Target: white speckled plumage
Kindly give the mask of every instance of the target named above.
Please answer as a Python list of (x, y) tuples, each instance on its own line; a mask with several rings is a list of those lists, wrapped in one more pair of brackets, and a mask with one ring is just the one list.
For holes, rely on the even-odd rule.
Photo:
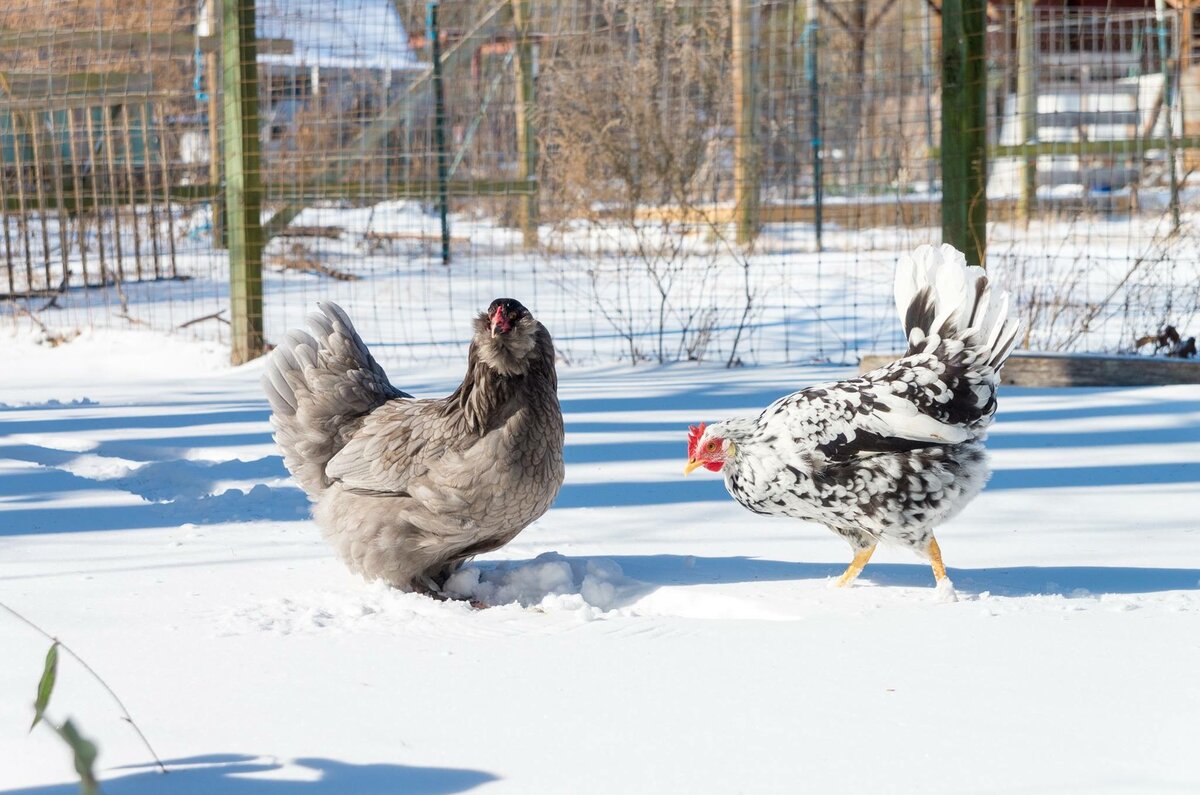
[(991, 291), (983, 269), (966, 266), (964, 255), (945, 244), (939, 249), (924, 245), (898, 263), (895, 286), (896, 301), (909, 346), (903, 358), (858, 378), (811, 387), (777, 400), (757, 417), (726, 420), (707, 427), (693, 441), (694, 462), (723, 470), (727, 489), (740, 504), (757, 513), (806, 519), (824, 524), (849, 542), (856, 552), (871, 549), (881, 541), (901, 544), (929, 557), (934, 528), (960, 511), (984, 486), (989, 475), (983, 440), (996, 408), (997, 373), (1014, 345), (1019, 323), (1008, 315), (1008, 295)]
[[(470, 557), (502, 546), (549, 508), (563, 482), (563, 423), (558, 401), (553, 342), (547, 330), (516, 301), (500, 299), (476, 319), (465, 378), (453, 394), (441, 399), (416, 399), (392, 386), (340, 307), (326, 302), (309, 319), (310, 333), (292, 330), (271, 355), (262, 384), (273, 409), (271, 421), (287, 467), (315, 504), (314, 515), (324, 534), (350, 568), (370, 579), (382, 579), (401, 589), (437, 592), (448, 575)], [(513, 323), (497, 335), (491, 314), (502, 303)]]

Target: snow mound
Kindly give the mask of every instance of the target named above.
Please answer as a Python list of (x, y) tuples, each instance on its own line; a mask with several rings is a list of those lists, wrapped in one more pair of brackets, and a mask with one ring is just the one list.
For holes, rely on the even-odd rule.
[(626, 577), (618, 564), (608, 559), (572, 560), (550, 551), (524, 563), (502, 563), (493, 568), (468, 567), (456, 572), (445, 584), (446, 594), (456, 598), (474, 600), (494, 606), (516, 603), (524, 607), (538, 607), (543, 609), (572, 610), (591, 608), (607, 612), (629, 603), (635, 595), (642, 591), (643, 584)]
[(944, 577), (938, 581), (935, 587), (935, 600), (941, 603), (951, 603), (959, 601), (958, 596), (953, 584), (949, 577)]
[[(364, 585), (347, 575), (343, 587), (335, 590), (292, 591), (286, 597), (255, 601), (226, 614), (219, 622), (222, 633), (233, 635), (262, 632), (288, 635), (321, 632), (352, 634), (391, 634), (399, 631), (443, 637), (497, 637), (518, 634), (555, 632), (596, 621), (650, 618), (681, 618), (719, 620), (796, 620), (794, 612), (776, 609), (756, 598), (722, 593), (704, 585), (658, 585), (628, 577), (617, 562), (603, 558), (569, 558), (553, 551), (529, 560), (465, 567), (450, 577), (443, 588), (448, 601), (400, 591), (379, 580)], [(470, 602), (482, 603), (489, 609), (479, 610)]]
[[(88, 453), (84, 453), (60, 464), (57, 468), (82, 478), (98, 481), (110, 481), (124, 478), (144, 465), (140, 462), (116, 456), (107, 456)], [(95, 443), (88, 440), (81, 440), (80, 448), (84, 450), (90, 449)]]
[(0, 402), (0, 409), (20, 408), (25, 409), (60, 408), (90, 407), (100, 405), (100, 403), (85, 396), (77, 399), (65, 400), (53, 399), (42, 401), (25, 401), (10, 403)]

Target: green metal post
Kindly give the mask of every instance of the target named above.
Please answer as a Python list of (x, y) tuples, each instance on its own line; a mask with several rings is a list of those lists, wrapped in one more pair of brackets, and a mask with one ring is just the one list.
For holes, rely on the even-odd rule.
[[(211, 202), (212, 218), (212, 237), (214, 248), (228, 249), (226, 225), (226, 205), (221, 193), (222, 149), (220, 138), (220, 99), (218, 86), (220, 61), (216, 50), (203, 55), (209, 138), (209, 180), (215, 192)], [(208, 0), (205, 5), (207, 29), (210, 36), (218, 35), (220, 27), (216, 0)]]
[(984, 265), (986, 256), (986, 226), (987, 212), (986, 189), (987, 163), (986, 114), (986, 0), (944, 0), (942, 7), (942, 121), (941, 141), (943, 241), (963, 250), (970, 265)]
[(803, 36), (805, 51), (805, 70), (810, 96), (810, 135), (813, 158), (814, 202), (814, 220), (816, 247), (818, 252), (823, 251), (823, 184), (822, 141), (820, 123), (820, 104), (818, 71), (819, 9), (817, 0), (808, 0), (806, 8), (806, 18)]
[(264, 240), (261, 218), (262, 195), (259, 129), (255, 5), (254, 0), (223, 0), (222, 54), (224, 105), (224, 150), (228, 245), (230, 262), (231, 358), (236, 366), (264, 353), (262, 281), (262, 259)]
[(448, 153), (445, 133), (446, 113), (441, 56), (439, 19), (439, 0), (430, 0), (427, 4), (426, 28), (431, 48), (433, 74), (432, 83), (435, 105), (434, 132), (436, 154), (439, 210), (441, 226), (441, 257), (443, 265), (450, 265), (450, 232), (448, 216)]

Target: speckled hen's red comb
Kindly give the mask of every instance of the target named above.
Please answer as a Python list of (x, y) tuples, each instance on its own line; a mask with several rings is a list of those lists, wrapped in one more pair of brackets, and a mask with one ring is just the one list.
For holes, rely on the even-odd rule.
[(703, 422), (696, 426), (690, 426), (688, 438), (688, 454), (689, 458), (694, 460), (697, 445), (704, 432), (706, 426)]

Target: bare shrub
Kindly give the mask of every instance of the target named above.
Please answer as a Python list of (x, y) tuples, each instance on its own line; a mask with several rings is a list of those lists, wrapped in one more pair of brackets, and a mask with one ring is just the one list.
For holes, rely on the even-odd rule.
[(590, 297), (604, 319), (625, 342), (629, 359), (662, 362), (705, 357), (729, 303), (718, 274), (742, 261), (741, 253), (727, 243), (725, 222), (716, 220), (710, 203), (729, 197), (730, 186), (715, 163), (725, 157), (731, 102), (729, 74), (729, 14), (724, 6), (679, 7), (642, 0), (610, 0), (595, 5), (591, 24), (595, 35), (557, 38), (544, 56), (541, 80), (541, 173), (545, 221), (551, 222), (560, 245), (586, 258)]

